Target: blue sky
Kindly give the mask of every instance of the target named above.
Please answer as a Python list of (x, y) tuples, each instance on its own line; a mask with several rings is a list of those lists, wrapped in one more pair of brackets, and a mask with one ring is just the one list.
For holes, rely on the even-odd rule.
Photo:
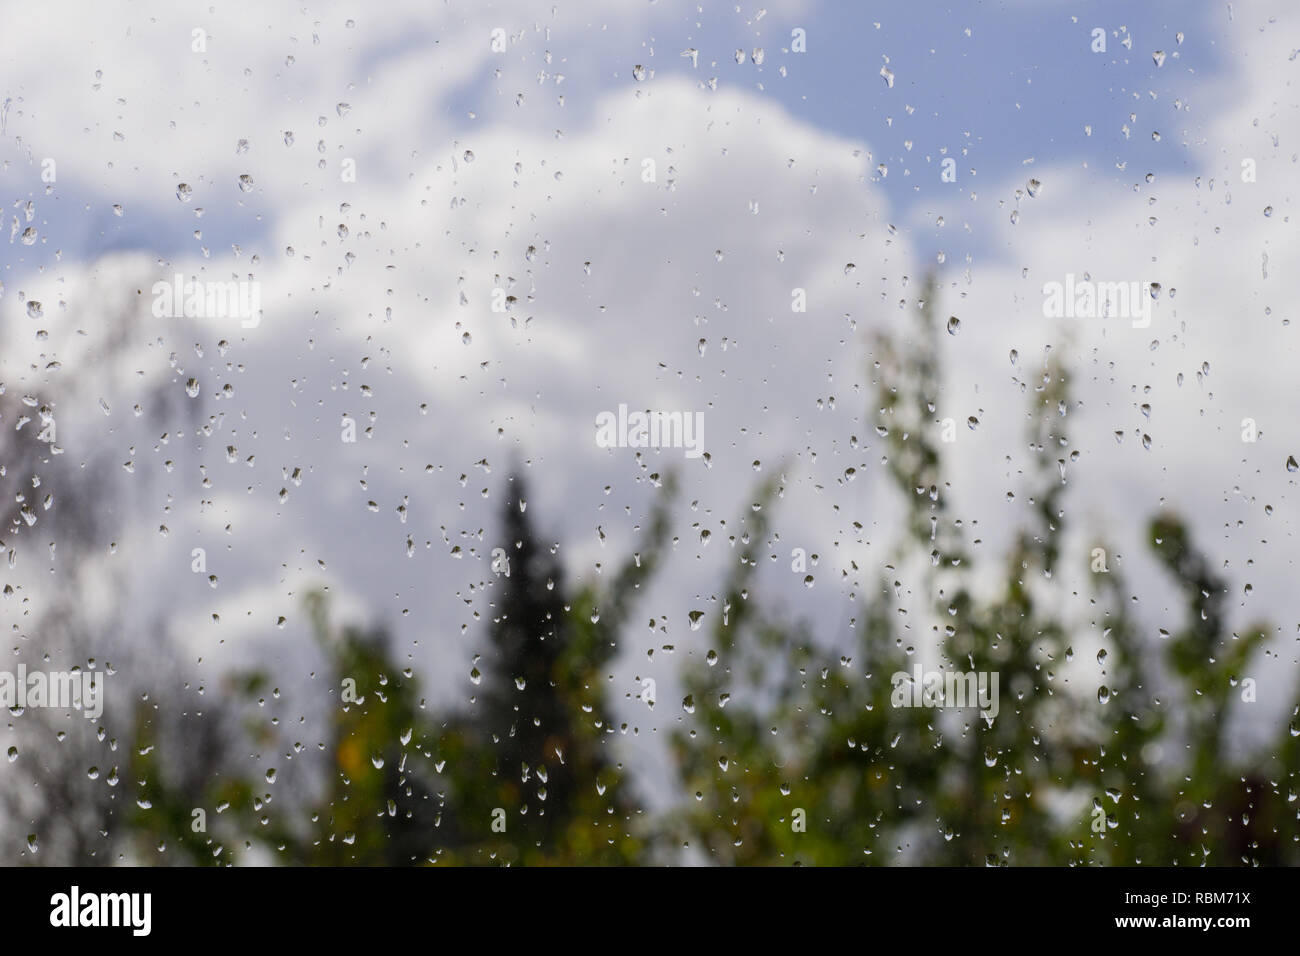
[[(666, 14), (648, 34), (614, 33), (597, 17), (582, 19), (548, 43), (517, 11), (502, 7), (499, 21), (522, 34), (507, 56), (491, 59), (437, 95), (443, 120), (466, 132), (491, 123), (561, 129), (583, 120), (601, 92), (630, 79), (634, 64), (643, 62), (661, 80), (675, 75), (744, 90), (779, 104), (793, 116), (839, 136), (866, 141), (889, 172), (870, 184), (901, 214), (964, 209), (952, 199), (1055, 163), (1087, 165), (1094, 175), (1127, 184), (1148, 173), (1195, 176), (1206, 170), (1182, 145), (1184, 129), (1194, 136), (1201, 123), (1199, 90), (1214, 88), (1224, 67), (1215, 30), (1228, 16), (1226, 4), (1015, 3), (934, 5), (924, 14), (863, 4), (808, 4), (805, 9), (754, 16), (760, 5), (713, 5), (703, 13), (686, 4), (651, 4)], [(64, 254), (98, 254), (119, 249), (144, 249), (171, 254), (192, 247), (192, 210), (157, 200), (127, 219), (114, 218), (100, 196), (75, 181), (59, 190), (49, 215), (66, 217)], [(451, 30), (431, 23), (366, 47), (354, 71), (339, 76), (335, 87), (367, 83), (367, 72), (394, 55), (417, 54), (437, 60)], [(224, 202), (208, 208), (201, 224), (209, 246), (252, 245), (265, 235), (255, 196), (241, 209)], [(290, 100), (332, 105), (286, 68), (245, 80), (243, 92), (255, 100), (261, 85)], [(535, 82), (539, 71), (567, 74), (563, 108)], [(957, 159), (957, 183), (941, 182), (939, 165), (945, 155)], [(794, 28), (805, 30), (809, 52), (789, 53)], [(1107, 52), (1092, 52), (1092, 29), (1107, 31)], [(949, 251), (961, 256), (980, 247), (974, 238)], [(886, 62), (896, 76), (891, 89), (878, 74)], [(136, 39), (128, 46), (147, 56), (148, 40)], [(5, 89), (7, 99), (23, 95), (20, 81)], [(233, 68), (213, 77), (225, 84), (238, 76)], [(133, 93), (129, 79), (105, 88)], [(697, 65), (680, 54), (689, 47), (698, 51)], [(39, 176), (30, 176), (31, 196), (41, 192)], [(749, 59), (758, 47), (766, 53), (762, 66)], [(1151, 58), (1158, 49), (1168, 54), (1161, 68)], [(120, 167), (102, 181), (132, 175)], [(737, 48), (746, 52), (743, 65), (732, 57)], [(282, 46), (303, 56), (299, 42)], [(523, 109), (514, 100), (520, 91), (527, 97)], [(92, 84), (89, 68), (76, 79)], [(15, 120), (12, 133), (28, 129)], [(497, 5), (484, 4), (489, 19)]]

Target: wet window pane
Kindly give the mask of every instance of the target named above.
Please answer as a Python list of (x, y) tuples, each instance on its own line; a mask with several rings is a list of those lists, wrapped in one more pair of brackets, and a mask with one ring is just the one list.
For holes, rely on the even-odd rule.
[(0, 190), (8, 244), (0, 269), (0, 622), (3, 626), (0, 863), (11, 865), (1278, 865), (1300, 860), (1294, 356), (1297, 12), (1287, 4), (999, 5), (660, 3), (23, 6), (0, 36)]

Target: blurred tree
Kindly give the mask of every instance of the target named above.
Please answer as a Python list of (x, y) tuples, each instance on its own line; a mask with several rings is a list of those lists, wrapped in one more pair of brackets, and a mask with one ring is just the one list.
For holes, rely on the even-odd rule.
[[(219, 791), (234, 742), (223, 739), (229, 715), (221, 701), (208, 700), (198, 721), (176, 653), (163, 627), (123, 603), (96, 599), (128, 593), (130, 566), (101, 559), (123, 532), (123, 519), (136, 517), (128, 505), (147, 499), (157, 474), (144, 469), (130, 476), (117, 466), (117, 449), (94, 439), (78, 412), (106, 394), (102, 371), (113, 368), (148, 339), (132, 296), (116, 286), (98, 289), (92, 346), (57, 363), (23, 366), (24, 345), (9, 335), (0, 350), (18, 379), (0, 383), (0, 520), (0, 553), (12, 574), (2, 587), (6, 610), (14, 609), (10, 665), (36, 670), (95, 670), (103, 682), (104, 712), (94, 721), (77, 712), (31, 706), (8, 716), (5, 747), (13, 756), (0, 776), (0, 853), (4, 860), (47, 865), (111, 865), (125, 861), (194, 863), (213, 859), (210, 840), (187, 841), (176, 820), (163, 822), (164, 813), (147, 813), (151, 775), (186, 781), (180, 789), (192, 797), (201, 780)], [(196, 423), (200, 412), (173, 380), (149, 379), (133, 392), (134, 425), (124, 425), (118, 440), (134, 429), (171, 428)], [(156, 746), (162, 729), (180, 726), (191, 743), (201, 739), (208, 747)], [(31, 579), (31, 568), (49, 566), (43, 581)]]
[(346, 628), (337, 634), (330, 629), (324, 597), (319, 592), (308, 597), (309, 612), (318, 638), (327, 653), (333, 675), (330, 694), (338, 699), (330, 711), (326, 747), (330, 759), (325, 802), (310, 816), (314, 827), (309, 847), (300, 845), (292, 852), (312, 865), (410, 865), (431, 860), (436, 846), (438, 806), (431, 781), (434, 775), (430, 760), (422, 753), (434, 733), (433, 723), (423, 707), (416, 678), (409, 672), (402, 672), (392, 660), (389, 637), (384, 631)]
[(504, 559), (493, 563), (502, 591), (490, 629), (490, 651), (481, 662), (483, 692), (464, 721), (449, 726), (438, 744), (448, 763), (448, 784), (460, 839), (448, 847), (448, 859), (458, 862), (496, 862), (514, 864), (615, 864), (637, 862), (645, 851), (643, 831), (620, 764), (612, 751), (616, 730), (607, 690), (610, 663), (618, 649), (617, 638), (642, 583), (653, 573), (669, 530), (670, 481), (653, 510), (642, 548), (627, 560), (607, 589), (591, 583), (567, 598), (564, 571), (553, 550), (540, 542), (527, 516), (527, 492), (522, 476), (514, 475), (503, 506)]
[[(306, 813), (311, 827), (294, 826), (295, 807), (281, 808), (279, 822), (259, 827), (256, 838), (272, 845), (280, 861), (302, 865), (406, 865), (424, 863), (553, 865), (634, 863), (645, 858), (648, 836), (611, 746), (616, 730), (606, 691), (618, 636), (640, 588), (656, 567), (668, 532), (672, 482), (655, 482), (666, 489), (655, 507), (641, 546), (616, 573), (610, 586), (584, 585), (570, 601), (560, 561), (538, 538), (528, 518), (524, 479), (513, 476), (503, 508), (504, 555), (492, 559), (502, 590), (489, 631), (490, 652), (475, 661), (471, 678), (484, 688), (467, 709), (437, 714), (426, 709), (415, 675), (394, 665), (388, 639), (382, 631), (332, 630), (322, 593), (308, 598), (313, 627), (328, 658), (332, 702), (327, 717), (324, 799)], [(246, 692), (259, 689), (257, 675), (247, 675)], [(250, 781), (231, 800), (256, 792)], [(167, 805), (192, 799), (168, 794)]]
[[(1226, 755), (1223, 742), (1237, 678), (1266, 633), (1225, 634), (1225, 588), (1175, 517), (1160, 517), (1151, 524), (1151, 548), (1186, 596), (1188, 624), (1166, 644), (1167, 674), (1154, 674), (1123, 599), (1126, 584), (1118, 570), (1096, 575), (1104, 646), (1110, 649), (1109, 684), (1093, 700), (1065, 692), (1059, 674), (1072, 656), (1070, 637), (1081, 625), (1065, 618), (1058, 580), (1068, 448), (1069, 381), (1062, 368), (1048, 360), (1030, 388), (1028, 460), (1022, 468), (1025, 524), (1013, 534), (995, 590), (979, 592), (962, 522), (952, 516), (936, 411), (943, 389), (935, 342), (934, 287), (928, 283), (918, 302), (919, 329), (900, 343), (883, 336), (876, 341), (878, 426), (890, 475), (905, 502), (902, 538), (885, 570), (894, 573), (868, 596), (852, 657), (820, 647), (803, 629), (772, 619), (753, 598), (758, 551), (769, 544), (765, 508), (746, 518), (745, 548), (727, 586), (723, 617), (714, 627), (708, 663), (687, 671), (689, 721), (673, 737), (674, 752), (689, 798), (670, 826), (679, 840), (719, 863), (932, 863), (977, 865), (1263, 863), (1297, 860), (1295, 792), (1300, 753), (1292, 735), (1275, 748), (1279, 773), (1266, 781)], [(908, 674), (918, 636), (895, 630), (907, 596), (920, 595), (905, 619), (926, 621), (945, 669), (999, 675), (1000, 713), (990, 722), (976, 712), (893, 706), (893, 673)], [(1153, 681), (1173, 680), (1176, 693), (1160, 702)], [(1161, 767), (1152, 763), (1161, 749), (1171, 760)]]
[[(1300, 698), (1264, 756), (1234, 753), (1227, 742), (1247, 666), (1264, 645), (1267, 629), (1229, 630), (1227, 583), (1176, 515), (1160, 514), (1148, 525), (1151, 554), (1173, 582), (1186, 611), (1156, 642), (1141, 638), (1122, 568), (1092, 575), (1091, 621), (1072, 621), (1060, 571), (1069, 453), (1069, 376), (1052, 360), (1019, 385), (1028, 396), (1027, 441), (1010, 497), (1022, 516), (1000, 556), (974, 558), (982, 545), (954, 511), (937, 410), (943, 395), (932, 284), (920, 296), (914, 333), (875, 341), (875, 419), (887, 473), (903, 501), (897, 542), (869, 586), (847, 647), (836, 647), (766, 609), (758, 599), (760, 557), (776, 548), (769, 516), (784, 479), (765, 484), (748, 510), (705, 658), (685, 671), (684, 716), (670, 743), (684, 789), (680, 808), (660, 820), (643, 816), (616, 753), (620, 732), (610, 698), (611, 670), (632, 611), (669, 541), (674, 482), (649, 475), (657, 497), (631, 555), (608, 577), (571, 587), (557, 553), (532, 527), (522, 477), (509, 478), (502, 508), (503, 549), (492, 558), (497, 594), (467, 707), (430, 710), (412, 668), (399, 666), (383, 629), (331, 626), (323, 594), (308, 597), (309, 617), (328, 664), (318, 763), (263, 710), (269, 678), (258, 671), (233, 675), (223, 694), (206, 697), (165, 654), (131, 671), (144, 676), (101, 723), (36, 711), (8, 727), (19, 754), (0, 792), (15, 854), (37, 862), (240, 863), (260, 858), (303, 865), (522, 864), (643, 864), (681, 846), (716, 863), (1151, 864), (1276, 864), (1300, 862)], [(46, 442), (20, 426), (0, 438), (0, 488), (13, 496), (3, 524), (9, 548), (31, 527), (36, 489), (69, 477)], [(911, 667), (924, 654), (937, 655), (944, 670), (998, 674), (1000, 709), (991, 722), (968, 710), (896, 706), (895, 687), (911, 694)], [(72, 600), (43, 608), (40, 643), (89, 664), (106, 625)], [(55, 515), (63, 547), (88, 548), (97, 526), (87, 492), (70, 493), (74, 505)], [(1100, 636), (1102, 685), (1094, 694), (1065, 690), (1073, 646)], [(0, 422), (28, 414), (0, 393)]]
[(237, 749), (243, 737), (233, 709), (224, 703), (195, 710), (182, 710), (175, 699), (160, 705), (148, 695), (135, 706), (130, 748), (126, 758), (127, 795), (131, 809), (125, 822), (134, 861), (146, 864), (203, 866), (239, 863), (252, 844), (253, 815), (260, 799), (253, 781), (242, 776)]
[[(1282, 843), (1282, 832), (1295, 832), (1294, 790), (1284, 795), (1279, 778), (1270, 783), (1246, 769), (1251, 761), (1233, 760), (1225, 751), (1225, 737), (1238, 697), (1239, 676), (1267, 634), (1259, 625), (1240, 633), (1228, 633), (1224, 619), (1228, 584), (1212, 571), (1206, 557), (1193, 546), (1188, 530), (1177, 517), (1163, 514), (1150, 522), (1148, 540), (1156, 557), (1177, 584), (1186, 606), (1186, 625), (1168, 629), (1168, 640), (1161, 642), (1171, 688), (1158, 693), (1149, 669), (1123, 596), (1125, 581), (1119, 574), (1099, 575), (1106, 603), (1107, 633), (1117, 658), (1099, 695), (1104, 698), (1098, 748), (1081, 765), (1094, 771), (1100, 793), (1094, 794), (1094, 806), (1106, 812), (1105, 837), (1094, 837), (1095, 856), (1108, 862), (1185, 865), (1249, 863), (1271, 865), (1298, 858), (1294, 838), (1288, 848)], [(1286, 760), (1290, 748), (1284, 738), (1274, 750), (1274, 762)], [(1163, 767), (1156, 754), (1183, 754)]]

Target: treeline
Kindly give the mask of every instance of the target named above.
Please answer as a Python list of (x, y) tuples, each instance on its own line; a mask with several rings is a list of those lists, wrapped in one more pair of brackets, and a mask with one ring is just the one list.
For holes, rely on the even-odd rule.
[[(471, 699), (444, 712), (426, 702), (414, 672), (398, 663), (384, 632), (333, 626), (323, 596), (310, 599), (309, 612), (325, 658), (323, 724), (283, 727), (266, 713), (271, 674), (244, 674), (200, 715), (156, 696), (137, 700), (115, 798), (94, 803), (103, 862), (343, 865), (717, 863), (721, 864), (1270, 865), (1300, 863), (1297, 773), (1300, 768), (1300, 709), (1258, 753), (1239, 754), (1227, 747), (1227, 728), (1245, 699), (1244, 670), (1268, 637), (1264, 626), (1233, 633), (1226, 622), (1228, 585), (1176, 515), (1154, 515), (1148, 526), (1149, 547), (1183, 598), (1183, 623), (1160, 641), (1140, 635), (1131, 608), (1134, 584), (1117, 567), (1091, 576), (1090, 620), (1066, 620), (1061, 565), (1090, 557), (1063, 553), (1071, 398), (1067, 370), (1049, 362), (1027, 387), (1027, 437), (1036, 464), (1022, 473), (1020, 526), (1004, 555), (984, 557), (950, 503), (951, 476), (935, 421), (941, 378), (928, 289), (906, 344), (880, 337), (874, 344), (872, 420), (906, 519), (892, 558), (862, 595), (852, 647), (834, 647), (765, 607), (757, 571), (773, 548), (768, 526), (780, 485), (760, 487), (719, 604), (684, 671), (683, 715), (668, 735), (679, 800), (668, 813), (648, 814), (622, 761), (609, 672), (629, 621), (670, 540), (675, 497), (672, 478), (661, 480), (636, 553), (603, 584), (575, 583), (533, 527), (522, 476), (510, 478), (502, 495), (500, 560), (488, 653), (474, 663)], [(998, 675), (1002, 700), (992, 721), (969, 709), (894, 706), (892, 674), (910, 672), (929, 633), (945, 668)], [(1099, 686), (1084, 689), (1063, 679), (1077, 645), (1090, 646), (1098, 634)], [(294, 778), (272, 782), (248, 771), (248, 751), (274, 755), (289, 749), (299, 765)], [(899, 568), (911, 575), (910, 632), (900, 623)], [(997, 590), (975, 587), (990, 561), (1000, 562)]]

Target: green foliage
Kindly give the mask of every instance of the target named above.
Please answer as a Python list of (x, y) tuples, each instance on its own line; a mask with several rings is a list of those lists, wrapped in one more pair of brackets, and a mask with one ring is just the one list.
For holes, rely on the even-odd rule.
[[(1028, 461), (1021, 470), (1026, 517), (1005, 556), (998, 590), (976, 591), (971, 542), (950, 508), (936, 410), (941, 390), (930, 287), (926, 288), (910, 348), (882, 338), (876, 348), (878, 427), (890, 474), (905, 504), (902, 537), (887, 570), (922, 583), (909, 589), (922, 598), (902, 616), (902, 580), (880, 580), (866, 604), (850, 653), (820, 646), (798, 627), (776, 623), (754, 605), (756, 557), (767, 535), (765, 511), (748, 521), (748, 545), (726, 589), (729, 613), (711, 634), (718, 662), (687, 673), (695, 714), (674, 737), (674, 752), (689, 795), (672, 826), (677, 839), (718, 863), (847, 865), (861, 863), (992, 865), (1277, 863), (1297, 860), (1295, 793), (1300, 751), (1290, 730), (1275, 749), (1282, 766), (1270, 781), (1242, 769), (1259, 761), (1229, 759), (1224, 743), (1239, 675), (1265, 637), (1264, 629), (1225, 634), (1225, 587), (1175, 517), (1160, 517), (1151, 524), (1151, 547), (1185, 598), (1187, 624), (1158, 649), (1139, 639), (1128, 611), (1124, 578), (1116, 569), (1096, 576), (1102, 619), (1087, 626), (1063, 618), (1064, 597), (1054, 576), (1062, 555), (1069, 382), (1061, 368), (1047, 362), (1030, 395)], [(929, 620), (945, 668), (999, 674), (1002, 708), (990, 723), (976, 712), (892, 706), (893, 672), (907, 673), (920, 640), (903, 620)], [(1072, 656), (1071, 637), (1097, 625), (1110, 656), (1108, 686), (1094, 697), (1065, 690), (1059, 672)], [(1152, 651), (1163, 651), (1163, 668), (1150, 666)], [(1156, 680), (1173, 682), (1163, 695), (1155, 693)]]
[[(135, 824), (194, 860), (223, 862), (259, 842), (279, 861), (303, 864), (618, 864), (685, 859), (727, 864), (1181, 865), (1297, 863), (1300, 705), (1265, 759), (1229, 752), (1227, 735), (1244, 670), (1265, 642), (1265, 628), (1228, 632), (1226, 583), (1173, 514), (1151, 520), (1149, 546), (1186, 608), (1162, 640), (1137, 633), (1128, 581), (1118, 566), (1092, 575), (1091, 620), (1069, 620), (1060, 566), (1087, 557), (1065, 553), (1065, 492), (1070, 457), (1070, 381), (1051, 360), (1022, 389), (1028, 396), (1026, 443), (1008, 499), (1022, 519), (999, 556), (985, 556), (980, 538), (955, 513), (937, 413), (943, 391), (930, 286), (926, 287), (913, 334), (874, 343), (875, 432), (901, 507), (897, 542), (860, 601), (849, 646), (838, 646), (762, 606), (759, 561), (774, 545), (770, 521), (780, 482), (759, 488), (707, 636), (710, 645), (683, 671), (685, 714), (669, 740), (682, 791), (676, 808), (656, 820), (645, 817), (617, 756), (609, 673), (643, 586), (659, 567), (671, 530), (672, 481), (666, 481), (632, 557), (608, 579), (571, 586), (561, 562), (531, 526), (522, 478), (512, 477), (500, 517), (509, 571), (498, 576), (486, 652), (473, 662), (480, 689), (463, 707), (436, 714), (426, 706), (414, 673), (398, 667), (382, 631), (332, 630), (322, 597), (311, 598), (310, 611), (328, 666), (323, 788), (314, 803), (269, 807), (267, 788), (234, 774), (193, 774), (170, 780), (159, 770), (153, 716), (141, 708), (131, 773), (153, 800)], [(936, 655), (944, 669), (998, 675), (1000, 711), (987, 721), (976, 710), (897, 706), (917, 662)], [(1070, 686), (1065, 674), (1075, 648), (1100, 639), (1101, 688)], [(189, 832), (189, 806), (227, 806), (225, 840)], [(250, 723), (251, 739), (266, 752), (278, 746), (264, 721)], [(263, 675), (244, 675), (244, 699), (263, 694)]]
[[(273, 813), (252, 779), (214, 778), (214, 790), (203, 789), (204, 778), (169, 781), (161, 771), (153, 720), (142, 707), (137, 724), (133, 773), (152, 800), (134, 821), (142, 836), (158, 837), (188, 862), (230, 862), (234, 857), (218, 839), (191, 830), (191, 807), (222, 805), (222, 825), (244, 849), (259, 844), (279, 862), (297, 865), (513, 864), (528, 865), (627, 864), (648, 860), (651, 837), (611, 747), (616, 731), (607, 696), (609, 666), (639, 590), (658, 564), (669, 532), (673, 482), (666, 481), (638, 549), (605, 588), (590, 582), (569, 594), (560, 562), (540, 542), (527, 517), (524, 480), (514, 477), (501, 514), (509, 570), (498, 578), (500, 594), (489, 632), (489, 652), (473, 666), (482, 690), (461, 710), (435, 713), (428, 710), (413, 672), (397, 667), (385, 631), (332, 627), (323, 593), (308, 596), (308, 612), (327, 663), (328, 700), (323, 727), (323, 794), (313, 804), (284, 803)], [(268, 685), (264, 673), (237, 674), (228, 689), (252, 715), (243, 735), (269, 751), (282, 745), (255, 703)]]
[(498, 578), (502, 591), (490, 632), (491, 653), (481, 662), (483, 692), (468, 715), (445, 730), (436, 746), (448, 766), (448, 813), (456, 822), (456, 838), (444, 842), (446, 862), (540, 865), (617, 864), (637, 862), (645, 851), (633, 799), (611, 747), (616, 732), (607, 696), (609, 664), (637, 588), (655, 566), (668, 529), (667, 494), (655, 510), (644, 547), (616, 575), (608, 591), (588, 584), (570, 600), (561, 563), (541, 545), (527, 518), (523, 478), (515, 476), (502, 515), (509, 574)]

